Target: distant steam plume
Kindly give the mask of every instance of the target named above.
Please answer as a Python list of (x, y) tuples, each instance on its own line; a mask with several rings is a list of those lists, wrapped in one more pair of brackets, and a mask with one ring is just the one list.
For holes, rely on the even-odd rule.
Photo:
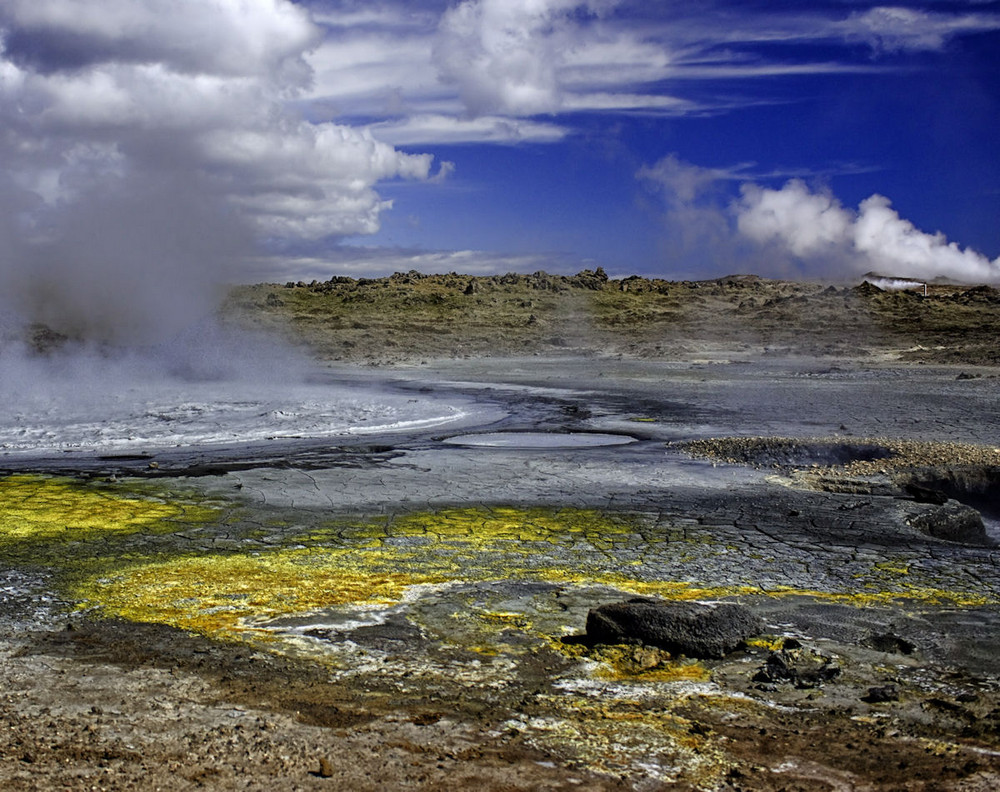
[(801, 180), (793, 179), (777, 190), (750, 184), (743, 185), (740, 199), (735, 208), (737, 228), (742, 235), (760, 244), (773, 247), (809, 265), (828, 271), (834, 268), (844, 273), (858, 274), (872, 270), (894, 275), (927, 280), (942, 277), (968, 282), (1000, 282), (1000, 258), (992, 261), (982, 254), (948, 241), (942, 233), (927, 234), (894, 211), (888, 198), (875, 194), (861, 202), (856, 212), (847, 209), (829, 192), (813, 191)]
[[(892, 276), (928, 280), (940, 277), (966, 282), (1000, 282), (1000, 258), (992, 261), (982, 254), (948, 241), (942, 233), (926, 234), (893, 210), (890, 200), (876, 193), (860, 203), (857, 212), (845, 207), (829, 190), (812, 189), (800, 178), (789, 179), (781, 189), (766, 188), (748, 179), (749, 164), (742, 164), (730, 169), (699, 167), (669, 155), (651, 167), (640, 168), (636, 177), (654, 186), (663, 201), (663, 226), (669, 238), (671, 265), (696, 253), (704, 268), (714, 263), (728, 271), (733, 267), (750, 269), (757, 274), (778, 277), (854, 277), (873, 270)], [(728, 198), (736, 189), (739, 184), (739, 195), (734, 201)]]

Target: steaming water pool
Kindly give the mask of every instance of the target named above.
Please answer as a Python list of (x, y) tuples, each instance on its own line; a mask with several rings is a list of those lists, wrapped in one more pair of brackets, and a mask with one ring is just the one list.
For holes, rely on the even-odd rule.
[(0, 409), (0, 455), (64, 452), (117, 453), (195, 445), (260, 442), (266, 440), (352, 436), (444, 426), (463, 426), (479, 419), (490, 419), (489, 408), (459, 396), (394, 392), (380, 388), (342, 384), (333, 379), (291, 380), (282, 383), (237, 381), (187, 381), (165, 377), (133, 378), (122, 381), (112, 377), (30, 383), (15, 393), (8, 380)]

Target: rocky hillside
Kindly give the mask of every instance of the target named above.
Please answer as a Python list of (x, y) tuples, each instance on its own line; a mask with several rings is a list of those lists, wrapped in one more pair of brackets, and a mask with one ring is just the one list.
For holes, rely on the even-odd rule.
[(576, 353), (624, 354), (645, 357), (688, 357), (710, 352), (778, 352), (817, 355), (887, 355), (913, 361), (1000, 365), (1000, 291), (992, 287), (931, 284), (925, 296), (923, 288), (888, 291), (866, 282), (846, 286), (772, 280), (742, 274), (708, 281), (672, 281), (634, 277), (612, 280), (600, 269), (566, 277), (544, 273), (491, 276), (398, 274), (376, 279), (333, 278), (323, 282), (252, 285), (234, 288), (224, 309), (228, 319), (250, 326), (276, 330), (302, 342), (324, 359), (387, 363), (435, 357)]

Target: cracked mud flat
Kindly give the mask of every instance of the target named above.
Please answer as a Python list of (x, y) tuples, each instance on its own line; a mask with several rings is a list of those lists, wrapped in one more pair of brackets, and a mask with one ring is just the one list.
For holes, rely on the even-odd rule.
[[(484, 405), (492, 419), (481, 426), (411, 430), (344, 440), (290, 439), (255, 445), (140, 452), (116, 458), (5, 460), (3, 467), (33, 473), (0, 479), (4, 506), (0, 784), (6, 789), (395, 789), (995, 789), (1000, 783), (1000, 580), (990, 491), (969, 493), (985, 519), (982, 541), (948, 541), (919, 528), (942, 505), (924, 492), (947, 479), (953, 501), (974, 471), (988, 483), (997, 463), (996, 371), (961, 380), (957, 369), (796, 361), (675, 363), (617, 360), (455, 361), (370, 375), (371, 385)], [(700, 600), (734, 599), (754, 609), (768, 631), (722, 661), (679, 658), (647, 646), (592, 647), (580, 641), (589, 608), (637, 595)], [(631, 437), (629, 444), (597, 445), (573, 437)], [(930, 458), (893, 441), (921, 441)], [(711, 453), (690, 443), (725, 438)], [(445, 441), (478, 433), (481, 443)]]

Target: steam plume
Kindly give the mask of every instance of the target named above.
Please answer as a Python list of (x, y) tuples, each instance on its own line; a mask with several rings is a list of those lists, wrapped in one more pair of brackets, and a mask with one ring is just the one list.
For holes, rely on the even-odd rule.
[(847, 209), (830, 192), (813, 192), (802, 180), (793, 179), (777, 190), (746, 183), (741, 189), (741, 198), (736, 206), (737, 228), (745, 237), (784, 252), (807, 264), (854, 274), (875, 270), (889, 274), (926, 280), (942, 277), (968, 282), (1000, 282), (1000, 258), (993, 260), (971, 249), (963, 249), (940, 233), (928, 234), (900, 216), (885, 197), (875, 194), (861, 202), (856, 212)]
[(296, 115), (293, 103), (309, 85), (313, 74), (304, 57), (322, 38), (303, 6), (285, 0), (5, 0), (0, 12), (0, 324), (42, 322), (64, 335), (100, 342), (148, 344), (164, 340), (210, 314), (216, 290), (257, 245), (374, 232), (387, 206), (373, 187), (383, 178), (429, 178), (432, 157), (401, 153), (364, 130), (331, 123), (312, 123)]

